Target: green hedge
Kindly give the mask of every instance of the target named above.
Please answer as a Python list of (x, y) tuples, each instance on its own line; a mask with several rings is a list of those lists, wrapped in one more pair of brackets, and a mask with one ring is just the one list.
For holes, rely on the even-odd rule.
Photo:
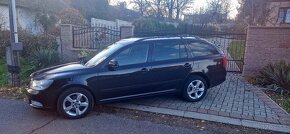
[(137, 36), (156, 36), (161, 35), (159, 36), (166, 35), (188, 35), (205, 34), (209, 34), (217, 31), (217, 28), (213, 26), (207, 26), (193, 25), (185, 23), (180, 23), (175, 27), (172, 23), (168, 23), (160, 21), (153, 19), (146, 18), (142, 18), (134, 21), (133, 24), (135, 28), (134, 30), (134, 34)]

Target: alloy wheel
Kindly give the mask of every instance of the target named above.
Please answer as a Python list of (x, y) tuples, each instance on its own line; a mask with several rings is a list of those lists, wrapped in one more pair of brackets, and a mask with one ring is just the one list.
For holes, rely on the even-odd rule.
[(205, 90), (205, 86), (203, 82), (200, 80), (195, 80), (193, 81), (189, 84), (187, 88), (187, 92), (190, 98), (194, 99), (198, 99), (203, 95)]
[(80, 93), (73, 93), (71, 94), (70, 94), (64, 99), (63, 104), (63, 109), (66, 113), (67, 114), (71, 116), (78, 116), (83, 114), (84, 113), (85, 113), (89, 106), (89, 101), (88, 99), (84, 94)]

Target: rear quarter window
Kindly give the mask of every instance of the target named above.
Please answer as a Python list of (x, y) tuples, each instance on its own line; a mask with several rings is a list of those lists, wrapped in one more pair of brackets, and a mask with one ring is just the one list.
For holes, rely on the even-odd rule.
[(204, 56), (208, 56), (212, 55), (219, 54), (219, 53), (216, 48), (217, 47), (215, 47), (210, 44), (209, 43), (196, 41), (197, 42), (190, 42), (188, 45), (190, 49), (190, 53), (191, 53), (193, 57)]
[(188, 56), (185, 46), (185, 45), (178, 41), (161, 41), (163, 42), (158, 42), (154, 44), (153, 52), (152, 56), (152, 60), (154, 61), (158, 61), (173, 60), (178, 59), (187, 58)]

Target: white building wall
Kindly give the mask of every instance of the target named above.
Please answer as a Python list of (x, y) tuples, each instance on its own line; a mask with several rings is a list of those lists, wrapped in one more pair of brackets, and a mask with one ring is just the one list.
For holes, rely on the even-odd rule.
[[(27, 9), (19, 7), (17, 7), (17, 21), (18, 27), (28, 32), (34, 33), (35, 34), (43, 32), (43, 29), (41, 25), (37, 23), (35, 16), (37, 14)], [(9, 30), (10, 25), (9, 22), (9, 10), (8, 6), (4, 5), (0, 5), (0, 22), (1, 30)]]
[(112, 30), (120, 30), (120, 27), (123, 26), (132, 26), (132, 23), (127, 21), (119, 20), (118, 19), (115, 21), (109, 21), (100, 19), (92, 18), (91, 19), (91, 26), (94, 27), (105, 27)]

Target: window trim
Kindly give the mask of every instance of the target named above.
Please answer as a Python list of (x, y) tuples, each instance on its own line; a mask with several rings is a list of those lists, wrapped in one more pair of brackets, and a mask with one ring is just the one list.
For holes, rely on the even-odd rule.
[[(290, 7), (280, 7), (278, 11), (278, 14), (276, 22), (278, 24), (290, 24), (290, 22), (286, 22), (287, 12), (289, 9), (290, 11)], [(278, 23), (278, 20), (280, 16), (279, 17), (280, 13), (280, 10), (284, 10), (284, 12), (283, 19), (281, 23)]]
[(105, 62), (104, 66), (105, 66), (116, 56), (125, 50), (131, 48), (129, 47), (133, 47), (137, 45), (148, 45), (147, 55), (146, 60), (146, 62), (133, 64), (123, 65), (121, 65), (117, 68), (127, 68), (127, 67), (139, 65), (146, 64), (150, 61), (150, 49), (151, 43), (147, 42), (136, 42), (138, 43), (134, 43), (126, 46), (117, 51), (109, 57), (107, 61)]
[[(187, 43), (188, 48), (187, 46), (187, 48), (190, 53), (190, 57), (193, 58), (197, 58), (208, 57), (216, 55), (219, 55), (220, 53), (216, 46), (212, 45), (212, 44), (205, 41), (199, 40), (188, 40)], [(205, 44), (210, 46), (214, 48), (214, 50), (215, 48), (217, 53), (215, 54), (208, 55), (196, 56), (193, 55), (193, 51), (191, 47), (190, 46), (191, 43), (196, 43), (196, 42)]]
[[(150, 59), (150, 62), (163, 62), (174, 61), (178, 61), (188, 59), (191, 57), (187, 49), (187, 44), (184, 40), (180, 40), (180, 39), (178, 40), (164, 40), (156, 41), (151, 43)], [(155, 61), (153, 57), (155, 45), (158, 43), (162, 43), (160, 42), (174, 42), (178, 43), (179, 47), (179, 58), (174, 59), (170, 59), (164, 60)], [(181, 58), (180, 46), (183, 45), (184, 45), (184, 48), (187, 55), (187, 57), (183, 58)]]

